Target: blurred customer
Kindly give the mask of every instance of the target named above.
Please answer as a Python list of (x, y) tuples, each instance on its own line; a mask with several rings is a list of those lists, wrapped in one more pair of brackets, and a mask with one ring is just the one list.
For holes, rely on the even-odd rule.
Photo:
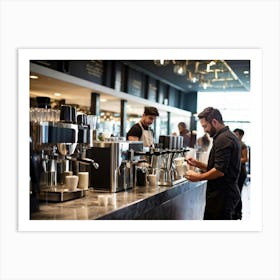
[(159, 116), (159, 113), (156, 107), (144, 107), (144, 112), (142, 116), (140, 121), (132, 126), (128, 132), (127, 135), (127, 140), (132, 141), (143, 141), (144, 148), (145, 147), (149, 147), (153, 146), (154, 142), (154, 136), (153, 131), (150, 127), (153, 123), (157, 116)]
[(207, 133), (206, 132), (203, 136), (198, 138), (197, 141), (198, 150), (203, 152), (207, 152), (210, 145), (210, 141), (211, 141), (209, 137), (209, 134)]
[(240, 199), (240, 192), (238, 186), (238, 178), (240, 170), (240, 159), (241, 149), (238, 140), (234, 134), (230, 131), (228, 126), (225, 126), (220, 111), (212, 107), (206, 107), (198, 116), (200, 123), (203, 128), (205, 133), (208, 133), (213, 139), (213, 143), (207, 164), (201, 162), (193, 158), (187, 159), (187, 162), (192, 166), (205, 170), (205, 173), (199, 173), (189, 169), (186, 173), (186, 178), (190, 181), (197, 181), (208, 180), (206, 194), (206, 202), (204, 214), (204, 220), (232, 220), (235, 210), (235, 208)]
[(196, 149), (196, 159), (202, 162), (207, 164), (209, 156), (210, 147), (211, 145), (211, 141), (210, 137), (208, 133), (205, 133), (205, 134), (197, 139), (197, 142), (195, 147)]
[[(240, 192), (241, 194), (243, 186), (247, 176), (246, 166), (246, 162), (248, 162), (248, 151), (247, 146), (242, 140), (242, 139), (244, 135), (244, 130), (237, 128), (232, 132), (234, 132), (238, 139), (240, 143), (241, 147), (241, 168), (238, 181), (238, 184)], [(239, 220), (237, 219), (241, 220), (242, 218), (242, 201), (241, 198), (237, 206), (236, 207), (235, 212), (234, 219)]]
[(179, 122), (178, 125), (179, 135), (182, 136), (183, 136), (183, 147), (189, 147), (190, 145), (191, 137), (190, 132), (187, 128), (186, 123), (182, 122)]

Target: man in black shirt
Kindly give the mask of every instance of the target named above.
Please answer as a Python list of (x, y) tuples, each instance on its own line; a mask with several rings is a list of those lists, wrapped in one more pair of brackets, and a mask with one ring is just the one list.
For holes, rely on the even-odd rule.
[(240, 162), (241, 148), (237, 138), (229, 129), (228, 126), (225, 126), (220, 111), (211, 107), (207, 107), (198, 116), (201, 124), (204, 129), (204, 132), (209, 133), (210, 137), (213, 137), (213, 144), (209, 156), (207, 165), (192, 158), (190, 158), (186, 161), (192, 166), (197, 167), (205, 171), (204, 173), (200, 173), (190, 170), (186, 172), (186, 178), (191, 181), (196, 181), (207, 180), (206, 202), (204, 216), (204, 220), (229, 220), (233, 219), (234, 211), (237, 204), (241, 198), (238, 186), (238, 180), (240, 169)]
[(143, 141), (143, 146), (146, 147), (151, 147), (154, 143), (154, 137), (152, 129), (150, 127), (156, 118), (159, 114), (157, 108), (153, 107), (145, 107), (144, 112), (140, 121), (131, 127), (127, 134), (127, 139), (130, 141)]
[[(237, 137), (241, 146), (241, 168), (238, 181), (238, 183), (239, 189), (241, 194), (242, 192), (243, 186), (247, 176), (246, 163), (248, 160), (248, 151), (247, 146), (242, 140), (242, 139), (244, 135), (244, 130), (242, 129), (237, 128), (233, 130), (233, 131)], [(240, 200), (235, 210), (235, 215), (234, 219), (242, 219), (242, 200)]]

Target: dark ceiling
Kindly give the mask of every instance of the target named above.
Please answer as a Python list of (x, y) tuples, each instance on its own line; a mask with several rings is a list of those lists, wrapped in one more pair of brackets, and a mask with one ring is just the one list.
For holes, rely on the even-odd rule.
[[(218, 91), (222, 92), (229, 91), (246, 92), (250, 91), (250, 60), (214, 60), (215, 64), (210, 60), (197, 60), (175, 61), (173, 60), (167, 61), (168, 65), (156, 65), (154, 60), (131, 60), (127, 61), (122, 61), (136, 70), (140, 71), (160, 80), (164, 81), (180, 90), (187, 92), (199, 91), (202, 92), (209, 92)], [(186, 71), (179, 75), (174, 73), (174, 69), (175, 65), (184, 65)], [(192, 78), (196, 77), (196, 81)]]

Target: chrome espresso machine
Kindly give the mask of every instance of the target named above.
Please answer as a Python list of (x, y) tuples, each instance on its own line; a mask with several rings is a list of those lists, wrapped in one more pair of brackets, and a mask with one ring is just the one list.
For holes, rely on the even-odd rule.
[(135, 167), (141, 155), (137, 155), (137, 152), (143, 151), (143, 141), (131, 141), (119, 140), (117, 136), (116, 138), (109, 138), (104, 141), (94, 141), (91, 146), (86, 152), (86, 157), (97, 161), (99, 165), (98, 169), (91, 168), (90, 186), (95, 190), (113, 193), (133, 188), (135, 185)]
[[(183, 173), (177, 165), (176, 167), (176, 162), (180, 162), (183, 166), (186, 156), (189, 149), (183, 147), (183, 136), (165, 135), (160, 135), (159, 138), (159, 146), (161, 147), (160, 160), (159, 176), (159, 180), (158, 184), (162, 186), (171, 186), (179, 183), (186, 180), (184, 176), (182, 175)], [(181, 172), (178, 172), (179, 169)]]
[(76, 115), (76, 109), (69, 105), (62, 105), (59, 111), (48, 108), (30, 108), (30, 177), (31, 181), (30, 192), (30, 212), (34, 212), (39, 210), (39, 200), (60, 202), (81, 197), (85, 195), (85, 190), (79, 190), (71, 191), (65, 188), (65, 176), (70, 173), (76, 175), (80, 170), (80, 165), (89, 165), (98, 168), (98, 164), (93, 159), (85, 158), (85, 153), (86, 149), (93, 140), (91, 139), (95, 136), (96, 116)]

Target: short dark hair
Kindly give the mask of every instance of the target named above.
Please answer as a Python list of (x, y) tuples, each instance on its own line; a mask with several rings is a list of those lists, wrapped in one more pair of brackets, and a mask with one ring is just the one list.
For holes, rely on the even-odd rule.
[(144, 110), (144, 114), (146, 115), (159, 116), (159, 113), (156, 107), (145, 107)]
[(184, 122), (179, 122), (178, 125), (178, 129), (182, 128), (185, 133), (189, 133), (190, 132), (188, 128), (187, 127), (186, 123)]
[(240, 136), (244, 136), (244, 130), (239, 128), (236, 128), (236, 130), (235, 128), (233, 132), (235, 133), (236, 131)]
[(178, 125), (179, 126), (183, 128), (183, 129), (187, 129), (187, 126), (185, 122), (179, 122)]
[(224, 124), (222, 116), (219, 110), (212, 107), (206, 107), (200, 114), (199, 112), (198, 118), (200, 119), (205, 118), (207, 122), (211, 122), (214, 119), (216, 119), (219, 123)]

